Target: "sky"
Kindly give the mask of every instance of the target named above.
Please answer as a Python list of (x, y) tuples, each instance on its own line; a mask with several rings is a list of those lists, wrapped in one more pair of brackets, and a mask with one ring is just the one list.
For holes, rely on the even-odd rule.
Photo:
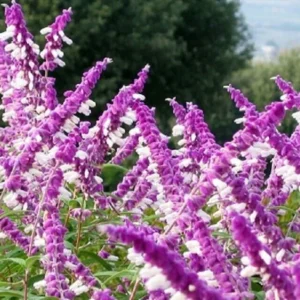
[(250, 28), (257, 51), (257, 55), (259, 55), (262, 46), (271, 41), (277, 44), (280, 50), (291, 48), (296, 46), (300, 46), (300, 0), (240, 0), (242, 5), (241, 8), (247, 22)]

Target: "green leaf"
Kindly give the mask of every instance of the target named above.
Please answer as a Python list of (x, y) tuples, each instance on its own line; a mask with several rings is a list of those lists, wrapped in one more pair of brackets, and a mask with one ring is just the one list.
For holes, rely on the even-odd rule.
[(10, 296), (12, 297), (23, 298), (23, 292), (11, 290), (3, 288), (0, 288), (0, 298), (3, 297)]
[(27, 259), (26, 262), (26, 267), (27, 269), (31, 269), (31, 268), (35, 262), (40, 260), (41, 256), (39, 255), (35, 255), (37, 256), (32, 256)]
[(31, 287), (33, 287), (33, 284), (36, 282), (43, 280), (45, 278), (45, 274), (38, 274), (40, 275), (32, 276), (30, 277), (28, 282), (28, 286)]
[(300, 193), (297, 191), (295, 191), (291, 193), (286, 203), (281, 209), (283, 209), (287, 212), (284, 215), (280, 216), (279, 220), (279, 224), (285, 234), (287, 233), (288, 228), (287, 224), (292, 221), (300, 205)]
[(110, 281), (116, 278), (129, 277), (131, 278), (135, 276), (137, 272), (135, 271), (137, 270), (120, 270), (122, 271), (117, 271), (107, 279), (104, 282), (104, 284), (106, 284)]
[(265, 298), (265, 292), (263, 291), (259, 291), (261, 292), (254, 292), (256, 299), (257, 300), (264, 300)]
[(18, 281), (20, 282), (0, 282), (0, 287), (8, 287), (17, 286), (21, 286), (23, 285), (23, 281)]
[(112, 191), (116, 189), (118, 183), (121, 182), (122, 178), (123, 178), (127, 171), (127, 169), (121, 166), (112, 164), (104, 164), (102, 167), (101, 177), (102, 177), (104, 182), (104, 186), (110, 191)]
[(26, 267), (26, 261), (24, 259), (18, 258), (2, 258), (1, 260), (0, 258), (0, 262), (2, 262), (9, 261), (25, 267)]
[(86, 251), (79, 251), (79, 255), (80, 257), (85, 256), (92, 258), (94, 262), (96, 262), (100, 264), (107, 270), (112, 270), (112, 269), (111, 265), (94, 253)]
[(74, 245), (70, 242), (65, 240), (64, 243), (65, 247), (68, 249), (74, 250), (72, 249), (74, 249)]
[(0, 218), (9, 217), (16, 216), (20, 217), (20, 216), (24, 215), (24, 211), (20, 211), (6, 210), (3, 208), (2, 208), (4, 211), (4, 213), (0, 214)]
[(231, 237), (231, 235), (225, 232), (222, 232), (216, 231), (211, 234), (215, 237), (222, 237), (220, 238), (230, 239)]
[[(0, 288), (0, 299), (3, 297), (15, 297), (19, 299), (23, 299), (24, 295), (24, 293), (20, 291), (11, 290), (3, 288)], [(57, 300), (57, 298), (53, 297), (48, 297), (38, 296), (30, 294), (28, 294), (28, 299), (33, 300)]]

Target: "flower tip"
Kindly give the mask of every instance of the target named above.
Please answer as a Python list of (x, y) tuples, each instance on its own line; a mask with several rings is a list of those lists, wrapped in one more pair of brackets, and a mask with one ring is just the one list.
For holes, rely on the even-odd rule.
[(278, 76), (274, 76), (269, 79), (271, 80), (276, 80)]
[(8, 8), (10, 6), (8, 4), (4, 3), (2, 3), (1, 6), (5, 8)]
[(106, 58), (106, 61), (108, 64), (113, 62), (114, 61), (110, 58)]
[(150, 65), (148, 63), (144, 68), (144, 70), (148, 72), (150, 69)]
[(230, 85), (224, 85), (223, 88), (227, 90), (230, 88)]

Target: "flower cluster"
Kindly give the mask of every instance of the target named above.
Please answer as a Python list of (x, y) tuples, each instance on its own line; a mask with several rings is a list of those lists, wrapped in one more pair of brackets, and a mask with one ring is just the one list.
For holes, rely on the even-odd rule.
[[(205, 121), (203, 111), (192, 103), (181, 104), (175, 99), (167, 99), (174, 114), (174, 126), (170, 137), (163, 134), (156, 123), (155, 110), (144, 103), (143, 91), (149, 72), (148, 64), (141, 70), (132, 84), (122, 87), (95, 124), (80, 119), (80, 115), (88, 116), (96, 103), (90, 99), (94, 87), (112, 60), (106, 57), (83, 74), (81, 82), (71, 91), (65, 91), (63, 102), (59, 103), (50, 72), (65, 65), (62, 52), (63, 42), (70, 45), (72, 41), (65, 35), (64, 29), (71, 20), (72, 9), (64, 10), (51, 25), (41, 30), (47, 40), (42, 52), (27, 29), (21, 6), (13, 0), (11, 5), (5, 5), (6, 31), (0, 34), (0, 84), (2, 117), (6, 126), (0, 129), (0, 240), (7, 240), (31, 259), (40, 258), (39, 281), (34, 282), (31, 294), (41, 293), (61, 299), (74, 299), (82, 294), (93, 300), (117, 299), (121, 296), (133, 300), (140, 293), (140, 298), (157, 300), (220, 299), (255, 299), (257, 291), (252, 288), (253, 283), (258, 283), (265, 299), (300, 299), (299, 199), (297, 195), (300, 188), (300, 124), (290, 137), (278, 130), (287, 110), (300, 109), (300, 95), (290, 83), (277, 76), (273, 78), (283, 94), (280, 101), (273, 102), (260, 112), (241, 92), (230, 85), (225, 87), (236, 106), (245, 115), (235, 122), (241, 125), (241, 129), (223, 146), (218, 144)], [(128, 165), (132, 166), (115, 185), (106, 181), (108, 167), (110, 175)], [(30, 268), (26, 265), (24, 284), (24, 299), (28, 299)], [(95, 264), (96, 260), (107, 270), (102, 272)], [(292, 115), (300, 123), (299, 111)]]

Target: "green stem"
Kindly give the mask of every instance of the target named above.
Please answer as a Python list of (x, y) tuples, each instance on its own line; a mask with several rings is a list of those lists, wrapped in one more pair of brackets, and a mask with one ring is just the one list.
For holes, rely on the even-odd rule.
[(79, 218), (78, 229), (76, 241), (75, 248), (75, 252), (78, 253), (79, 246), (80, 242), (82, 227), (82, 217), (83, 211), (85, 204), (86, 200), (86, 196), (84, 196), (81, 208), (81, 212)]

